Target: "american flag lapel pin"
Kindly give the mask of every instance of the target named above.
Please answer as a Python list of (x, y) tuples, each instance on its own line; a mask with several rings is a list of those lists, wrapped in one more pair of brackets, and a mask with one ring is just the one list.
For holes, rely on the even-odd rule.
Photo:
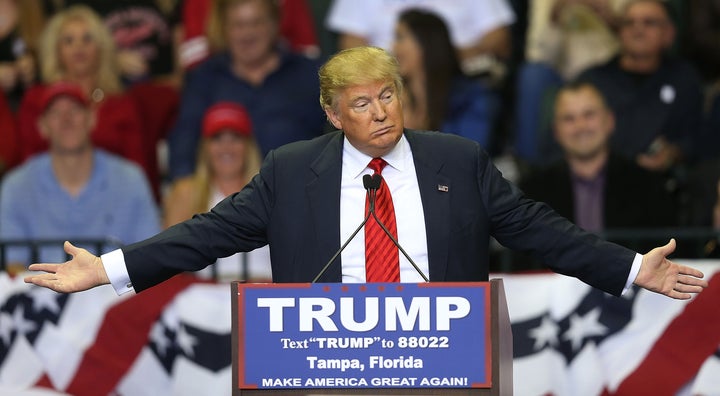
[(444, 185), (438, 184), (437, 189), (438, 187), (438, 191), (444, 192), (448, 192), (449, 191), (449, 187), (446, 185)]

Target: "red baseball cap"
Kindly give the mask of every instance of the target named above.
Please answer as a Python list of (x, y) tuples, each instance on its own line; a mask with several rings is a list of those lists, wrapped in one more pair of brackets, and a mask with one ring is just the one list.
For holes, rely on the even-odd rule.
[(41, 108), (43, 112), (47, 109), (54, 100), (61, 96), (66, 96), (75, 100), (85, 107), (87, 107), (90, 103), (85, 93), (79, 85), (67, 82), (56, 82), (45, 87), (45, 88), (41, 96)]
[(241, 136), (250, 136), (252, 133), (252, 124), (248, 114), (244, 107), (236, 103), (230, 102), (219, 102), (207, 109), (204, 116), (202, 133), (204, 137), (212, 137), (226, 129), (236, 133)]

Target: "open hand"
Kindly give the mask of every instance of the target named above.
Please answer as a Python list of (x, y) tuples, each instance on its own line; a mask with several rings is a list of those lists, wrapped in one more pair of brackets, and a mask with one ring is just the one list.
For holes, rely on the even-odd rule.
[(693, 294), (701, 292), (704, 288), (708, 286), (708, 282), (702, 279), (704, 275), (701, 271), (687, 266), (677, 264), (666, 258), (675, 250), (676, 244), (675, 239), (671, 239), (668, 244), (653, 249), (643, 256), (642, 263), (639, 271), (634, 283), (648, 290), (662, 294), (675, 299), (687, 300), (691, 298)]
[(105, 271), (104, 267), (100, 258), (90, 253), (86, 249), (79, 248), (66, 241), (64, 245), (65, 252), (71, 255), (72, 259), (64, 263), (59, 264), (43, 263), (33, 264), (29, 266), (29, 270), (34, 271), (45, 271), (43, 274), (30, 275), (24, 278), (25, 282), (48, 288), (58, 292), (68, 293), (82, 291), (104, 284), (108, 284), (109, 280)]

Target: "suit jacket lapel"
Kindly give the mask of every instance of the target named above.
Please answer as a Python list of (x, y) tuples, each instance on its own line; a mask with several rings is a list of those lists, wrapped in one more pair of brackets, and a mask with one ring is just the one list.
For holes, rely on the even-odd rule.
[(431, 281), (444, 281), (447, 266), (448, 250), (450, 248), (449, 233), (450, 204), (450, 195), (452, 191), (451, 178), (443, 173), (444, 162), (441, 155), (432, 152), (433, 148), (419, 140), (413, 131), (406, 130), (405, 135), (411, 147), (422, 203), (426, 227), (429, 267), (430, 271), (429, 277)]
[[(322, 268), (340, 246), (340, 195), (342, 164), (342, 154), (343, 134), (337, 132), (337, 136), (332, 139), (318, 157), (309, 167), (312, 174), (306, 186), (306, 192), (311, 213), (308, 217), (312, 220), (312, 225), (307, 229), (314, 230), (318, 250), (312, 265), (313, 277), (320, 272)], [(336, 260), (328, 269), (320, 280), (324, 282), (341, 282), (341, 263), (339, 255)]]
[[(440, 281), (444, 279), (447, 265), (449, 241), (450, 195), (452, 191), (451, 178), (443, 173), (444, 160), (432, 152), (433, 148), (417, 140), (413, 132), (406, 130), (405, 134), (411, 147), (419, 186), (426, 226), (429, 265), (430, 271), (429, 277), (433, 281)], [(317, 274), (337, 250), (341, 243), (339, 231), (340, 217), (340, 190), (342, 167), (342, 153), (343, 135), (339, 133), (330, 142), (310, 167), (313, 176), (306, 186), (306, 193), (309, 199), (310, 217), (318, 247), (317, 262), (312, 263), (313, 275)], [(342, 281), (341, 270), (341, 259), (339, 256), (320, 280), (326, 282), (338, 282)]]

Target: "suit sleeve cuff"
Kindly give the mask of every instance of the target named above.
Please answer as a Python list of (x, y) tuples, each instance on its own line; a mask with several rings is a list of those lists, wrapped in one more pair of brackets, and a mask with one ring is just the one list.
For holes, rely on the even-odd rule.
[(118, 249), (102, 255), (101, 258), (104, 268), (112, 286), (118, 295), (121, 295), (134, 290), (126, 267), (123, 253), (121, 249)]
[(632, 264), (629, 275), (624, 288), (623, 289), (621, 295), (624, 295), (632, 286), (639, 272), (642, 263), (643, 255), (636, 253), (635, 257)]

